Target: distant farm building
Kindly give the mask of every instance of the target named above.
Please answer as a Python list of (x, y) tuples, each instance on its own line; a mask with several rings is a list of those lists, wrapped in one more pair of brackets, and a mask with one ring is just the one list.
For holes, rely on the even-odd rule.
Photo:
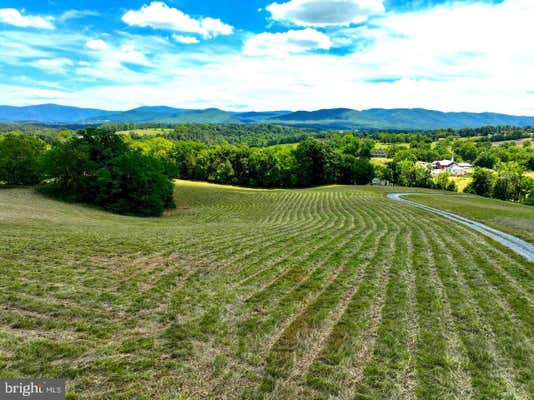
[(374, 178), (371, 183), (372, 185), (377, 186), (387, 186), (391, 183), (389, 181), (380, 179), (381, 178)]
[(432, 163), (432, 168), (435, 169), (444, 170), (458, 164), (454, 159), (448, 160), (444, 160), (436, 161)]
[(449, 172), (453, 176), (464, 176), (468, 174), (468, 169), (473, 167), (468, 163), (459, 163), (455, 161), (454, 157), (450, 160), (444, 160), (436, 161), (431, 164), (432, 168), (432, 175), (438, 175), (445, 171)]
[(378, 150), (373, 150), (371, 154), (373, 158), (387, 158), (387, 153), (385, 149), (376, 149)]
[(473, 165), (469, 163), (458, 163), (458, 166), (462, 168), (473, 168)]
[(450, 167), (446, 169), (452, 176), (464, 176), (466, 173), (466, 169), (461, 167), (457, 164), (453, 165), (450, 166)]

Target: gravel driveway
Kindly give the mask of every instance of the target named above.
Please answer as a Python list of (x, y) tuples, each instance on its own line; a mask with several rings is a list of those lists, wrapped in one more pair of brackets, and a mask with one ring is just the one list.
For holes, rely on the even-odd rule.
[(411, 195), (421, 195), (421, 193), (394, 193), (388, 194), (388, 198), (408, 204), (445, 217), (449, 219), (469, 227), (487, 236), (496, 241), (532, 262), (534, 262), (534, 245), (527, 242), (514, 236), (495, 229), (476, 221), (470, 220), (456, 214), (448, 212), (428, 206), (403, 198), (402, 196)]

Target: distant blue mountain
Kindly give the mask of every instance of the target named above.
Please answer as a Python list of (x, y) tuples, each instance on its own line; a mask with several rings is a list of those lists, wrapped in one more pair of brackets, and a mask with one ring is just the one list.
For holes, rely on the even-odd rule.
[(4, 106), (0, 106), (0, 121), (7, 122), (28, 122), (51, 123), (69, 123), (82, 122), (92, 118), (101, 117), (105, 118), (115, 112), (93, 109), (72, 107), (53, 104), (43, 104), (39, 105), (22, 107)]
[(277, 119), (283, 121), (314, 121), (335, 120), (339, 120), (348, 121), (354, 119), (360, 112), (351, 109), (343, 108), (335, 108), (333, 109), (325, 109), (314, 111), (299, 111), (291, 113), (286, 114), (278, 117)]
[(514, 116), (503, 114), (487, 113), (444, 112), (422, 109), (372, 109), (361, 111), (342, 109), (328, 109), (309, 112), (300, 111), (269, 119), (271, 122), (292, 125), (321, 127), (335, 129), (405, 129), (414, 130), (452, 128), (456, 129), (463, 128), (473, 128), (492, 125), (534, 126), (534, 117)]
[(267, 119), (272, 118), (276, 118), (292, 112), (290, 111), (280, 111), (258, 112), (253, 111), (249, 112), (234, 113), (234, 116), (244, 123), (253, 123), (260, 122)]
[(215, 108), (200, 110), (186, 109), (163, 106), (153, 106), (141, 107), (126, 111), (111, 111), (64, 106), (52, 104), (44, 104), (24, 107), (0, 106), (0, 122), (28, 122), (58, 124), (98, 124), (107, 122), (122, 123), (165, 123), (169, 124), (188, 123), (214, 123), (221, 124), (244, 123), (265, 123), (311, 127), (327, 129), (393, 129), (422, 130), (446, 128), (471, 128), (491, 125), (534, 126), (534, 117), (489, 113), (444, 112), (422, 109), (372, 109), (361, 111), (344, 108), (325, 109), (314, 111), (229, 112)]
[(172, 115), (181, 113), (186, 110), (163, 106), (155, 106), (151, 107), (145, 106), (126, 111), (117, 112), (110, 114), (100, 114), (86, 120), (97, 122), (112, 122), (119, 123), (123, 122), (128, 123), (148, 123), (158, 121)]

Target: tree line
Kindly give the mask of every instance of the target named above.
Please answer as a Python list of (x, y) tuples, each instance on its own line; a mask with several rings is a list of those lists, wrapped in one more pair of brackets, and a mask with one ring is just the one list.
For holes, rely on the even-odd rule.
[(135, 138), (118, 136), (113, 127), (83, 129), (76, 132), (58, 131), (53, 142), (49, 143), (33, 135), (15, 133), (0, 135), (0, 182), (10, 185), (39, 185), (42, 192), (69, 200), (90, 203), (117, 213), (141, 215), (161, 215), (166, 208), (172, 207), (173, 179), (177, 178), (262, 188), (294, 188), (333, 184), (368, 184), (375, 178), (391, 184), (456, 191), (456, 185), (446, 172), (433, 179), (429, 167), (422, 163), (452, 157), (453, 150), (457, 160), (473, 162), (477, 167), (473, 176), (473, 182), (467, 190), (481, 195), (516, 201), (532, 199), (533, 180), (524, 176), (524, 171), (534, 169), (534, 148), (528, 144), (519, 146), (512, 143), (498, 146), (462, 139), (446, 138), (433, 143), (424, 137), (409, 144), (389, 145), (387, 149), (389, 160), (383, 165), (374, 165), (369, 158), (378, 143), (371, 138), (348, 133), (332, 133), (325, 139), (307, 137), (299, 143), (256, 148), (245, 144), (210, 143), (188, 140), (172, 140), (163, 137)]
[[(328, 139), (339, 134), (340, 130), (332, 130), (316, 129), (308, 127), (284, 126), (265, 123), (253, 124), (225, 124), (191, 123), (174, 124), (158, 123), (111, 123), (100, 126), (105, 129), (125, 132), (135, 139), (140, 139), (144, 137), (136, 133), (136, 130), (154, 129), (163, 131), (155, 135), (177, 141), (195, 141), (210, 144), (244, 144), (254, 147), (269, 147), (277, 144), (292, 143), (298, 143), (309, 137)], [(494, 126), (487, 126), (478, 128), (444, 129), (425, 131), (413, 131), (362, 129), (348, 132), (361, 138), (371, 138), (382, 143), (399, 144), (431, 143), (448, 138), (471, 138), (475, 141), (482, 142), (494, 142), (534, 137), (534, 127)], [(23, 123), (0, 123), (0, 133), (6, 133), (16, 131), (35, 134), (48, 143), (52, 143), (77, 130), (87, 128), (74, 125), (39, 125)]]
[(332, 135), (330, 131), (266, 124), (219, 124), (197, 123), (184, 123), (171, 125), (159, 124), (107, 124), (105, 128), (124, 132), (133, 139), (143, 139), (142, 135), (137, 135), (136, 130), (156, 128), (162, 130), (156, 136), (176, 141), (192, 141), (210, 144), (219, 144), (226, 143), (239, 145), (244, 144), (253, 147), (266, 147), (281, 144), (301, 142), (309, 137), (326, 138)]
[(308, 138), (295, 146), (277, 146), (265, 148), (257, 148), (244, 145), (234, 145), (226, 143), (210, 145), (192, 141), (181, 141), (173, 142), (163, 138), (154, 138), (142, 141), (130, 141), (132, 146), (141, 150), (145, 153), (164, 160), (170, 173), (181, 179), (201, 180), (216, 183), (269, 188), (284, 188), (305, 187), (335, 183), (346, 184), (368, 184), (375, 176), (375, 169), (370, 161), (370, 157), (374, 142), (368, 139), (360, 139), (351, 135), (347, 135), (336, 140), (319, 140), (315, 138)]

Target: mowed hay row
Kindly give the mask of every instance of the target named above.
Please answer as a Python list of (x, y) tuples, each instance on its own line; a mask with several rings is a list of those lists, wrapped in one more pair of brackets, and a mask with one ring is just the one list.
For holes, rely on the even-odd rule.
[(28, 189), (0, 190), (0, 293), (0, 377), (65, 377), (70, 392), (83, 399), (417, 399), (529, 399), (534, 390), (533, 318), (534, 265), (475, 232), (428, 213), (385, 198), (385, 189), (339, 186), (301, 190), (254, 190), (178, 181), (176, 192), (178, 208), (159, 220), (115, 216), (95, 209), (47, 200)]

